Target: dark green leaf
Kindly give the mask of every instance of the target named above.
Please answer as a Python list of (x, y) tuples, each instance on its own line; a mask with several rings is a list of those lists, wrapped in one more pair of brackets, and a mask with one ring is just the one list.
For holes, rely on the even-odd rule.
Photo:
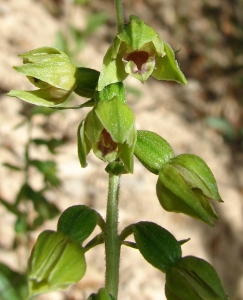
[(57, 230), (67, 235), (72, 239), (77, 241), (81, 243), (91, 234), (98, 222), (98, 216), (96, 212), (92, 209), (84, 205), (76, 205), (71, 207), (70, 207), (63, 212), (58, 221)]
[(181, 248), (179, 243), (171, 233), (165, 229), (154, 223), (144, 221), (132, 225), (132, 226), (137, 247), (143, 256), (149, 263), (163, 272), (165, 272), (178, 261), (181, 257)]

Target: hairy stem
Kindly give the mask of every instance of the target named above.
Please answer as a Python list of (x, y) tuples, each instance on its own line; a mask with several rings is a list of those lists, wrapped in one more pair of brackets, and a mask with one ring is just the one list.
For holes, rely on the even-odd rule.
[(115, 0), (116, 14), (117, 27), (118, 33), (122, 31), (123, 27), (124, 19), (123, 15), (123, 11), (122, 0)]
[(106, 224), (104, 238), (105, 242), (106, 262), (106, 267), (105, 286), (108, 292), (116, 299), (118, 294), (119, 274), (120, 249), (120, 242), (118, 234), (118, 212), (119, 190), (120, 176), (109, 174), (109, 182), (108, 195), (106, 217)]

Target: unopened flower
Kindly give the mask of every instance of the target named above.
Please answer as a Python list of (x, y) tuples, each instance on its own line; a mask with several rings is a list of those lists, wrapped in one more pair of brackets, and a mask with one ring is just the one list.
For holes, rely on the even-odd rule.
[(222, 202), (217, 186), (216, 181), (211, 171), (204, 161), (196, 155), (188, 154), (183, 154), (171, 159), (169, 163), (165, 164), (161, 169), (159, 173), (159, 177), (156, 186), (157, 196), (163, 208), (167, 211), (182, 213), (201, 220), (213, 227), (213, 220), (219, 221), (219, 218), (213, 207), (209, 201), (214, 200)]
[(104, 58), (102, 69), (98, 85), (98, 90), (102, 90), (107, 85), (116, 82), (123, 81), (129, 74), (143, 82), (147, 80), (150, 75), (159, 80), (173, 80), (186, 85), (187, 82), (183, 74), (180, 70), (173, 51), (169, 45), (161, 39), (155, 30), (148, 26), (136, 16), (130, 16), (130, 22), (124, 26), (123, 30), (116, 36), (111, 46), (108, 50)]
[(23, 59), (23, 66), (14, 67), (17, 71), (27, 76), (30, 82), (38, 88), (38, 90), (28, 91), (21, 91), (13, 90), (7, 95), (17, 97), (28, 102), (45, 106), (55, 105), (64, 102), (69, 96), (76, 86), (76, 76), (77, 68), (70, 60), (66, 54), (54, 48), (48, 47), (42, 47), (20, 55), (18, 56)]
[(82, 167), (87, 166), (86, 157), (90, 150), (92, 149), (95, 155), (100, 159), (106, 162), (113, 162), (119, 158), (123, 163), (128, 172), (132, 173), (133, 169), (133, 158), (136, 139), (135, 119), (133, 114), (129, 107), (125, 103), (121, 101), (119, 97), (115, 96), (114, 98), (108, 101), (102, 101), (95, 106), (81, 123), (78, 129), (78, 150), (80, 162)]
[(40, 234), (32, 251), (28, 264), (29, 297), (39, 294), (66, 288), (70, 285), (78, 282), (84, 275), (86, 268), (86, 263), (82, 246), (77, 242), (72, 240), (67, 236), (60, 232), (46, 230)]

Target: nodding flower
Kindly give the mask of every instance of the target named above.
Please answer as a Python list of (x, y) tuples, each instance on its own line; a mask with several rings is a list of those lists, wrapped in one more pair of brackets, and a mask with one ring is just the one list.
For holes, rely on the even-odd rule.
[(142, 82), (146, 81), (151, 76), (159, 80), (173, 80), (186, 85), (187, 82), (176, 61), (174, 52), (170, 46), (166, 42), (162, 41), (158, 34), (155, 30), (148, 26), (136, 16), (130, 16), (130, 22), (124, 26), (123, 30), (116, 36), (112, 44), (108, 50), (104, 58), (102, 69), (98, 85), (98, 90), (102, 90), (107, 85), (124, 80), (129, 74)]

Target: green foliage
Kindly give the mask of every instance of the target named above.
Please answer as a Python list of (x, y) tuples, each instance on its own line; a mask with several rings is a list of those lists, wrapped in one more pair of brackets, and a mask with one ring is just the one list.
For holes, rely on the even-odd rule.
[(76, 205), (69, 208), (63, 212), (59, 219), (57, 226), (57, 230), (68, 236), (73, 240), (78, 241), (76, 242), (82, 243), (93, 231), (98, 222), (98, 217), (97, 212), (91, 209), (86, 206), (82, 205)]
[(167, 272), (169, 268), (175, 264), (181, 257), (181, 249), (180, 244), (174, 237), (170, 232), (154, 223), (150, 222), (140, 222), (133, 225), (132, 226), (137, 247), (145, 259), (151, 264), (163, 272)]

